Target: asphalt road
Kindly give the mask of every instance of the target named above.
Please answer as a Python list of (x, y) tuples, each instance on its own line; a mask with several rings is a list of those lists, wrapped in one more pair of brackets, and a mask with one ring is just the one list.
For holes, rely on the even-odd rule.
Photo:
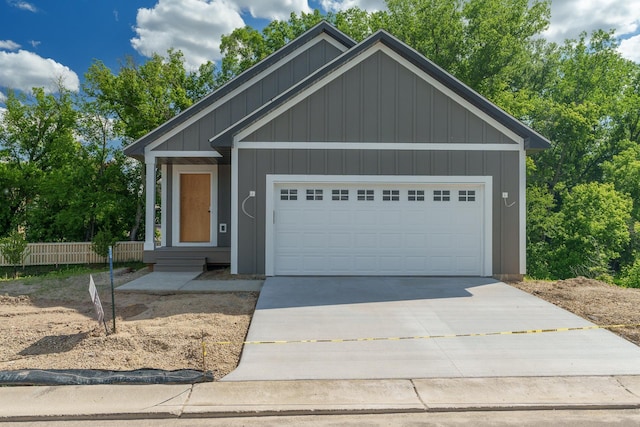
[(330, 426), (334, 427), (351, 426), (375, 426), (485, 426), (491, 427), (502, 426), (520, 426), (524, 427), (543, 426), (578, 426), (582, 427), (619, 426), (640, 426), (640, 409), (629, 410), (573, 410), (539, 411), (457, 412), (399, 414), (306, 416), (278, 417), (207, 418), (203, 419), (164, 419), (110, 420), (61, 421), (2, 423), (2, 427), (42, 427), (46, 426), (61, 427), (113, 427), (125, 425), (132, 427), (178, 427), (223, 426), (227, 427), (252, 426), (268, 427), (273, 426)]

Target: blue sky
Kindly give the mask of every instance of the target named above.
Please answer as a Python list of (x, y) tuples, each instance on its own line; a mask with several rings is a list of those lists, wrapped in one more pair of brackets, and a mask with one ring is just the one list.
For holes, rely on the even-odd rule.
[[(34, 86), (53, 88), (55, 79), (62, 76), (67, 87), (77, 91), (83, 75), (94, 59), (99, 59), (113, 69), (117, 69), (119, 59), (131, 54), (141, 62), (154, 52), (163, 53), (170, 47), (181, 49), (185, 54), (188, 66), (195, 67), (204, 61), (219, 59), (219, 42), (222, 34), (227, 34), (235, 28), (246, 24), (260, 28), (272, 19), (286, 19), (290, 12), (311, 11), (314, 7), (326, 12), (356, 6), (368, 10), (378, 10), (385, 7), (382, 0), (56, 0), (0, 0), (0, 104), (8, 87), (25, 91)], [(551, 25), (545, 36), (554, 42), (576, 37), (582, 31), (589, 32), (596, 28), (615, 29), (624, 40), (621, 49), (623, 55), (640, 63), (640, 0), (553, 0)]]

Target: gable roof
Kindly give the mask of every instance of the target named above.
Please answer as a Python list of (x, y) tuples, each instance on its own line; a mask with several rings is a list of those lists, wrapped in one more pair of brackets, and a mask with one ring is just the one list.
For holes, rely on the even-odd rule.
[(325, 21), (321, 22), (267, 57), (223, 85), (177, 115), (142, 137), (125, 147), (124, 152), (128, 156), (140, 157), (144, 155), (144, 148), (173, 129), (183, 124), (196, 115), (208, 109), (218, 100), (270, 68), (275, 64), (312, 40), (324, 33), (348, 49), (355, 45), (355, 41)]
[(233, 144), (234, 137), (249, 126), (285, 104), (323, 78), (334, 72), (340, 72), (340, 68), (378, 43), (385, 45), (413, 65), (462, 98), (473, 106), (523, 139), (526, 150), (537, 150), (550, 148), (550, 141), (501, 109), (481, 95), (425, 57), (385, 31), (381, 30), (348, 50), (334, 60), (318, 70), (274, 99), (217, 135), (213, 136), (210, 140), (211, 146), (225, 155)]

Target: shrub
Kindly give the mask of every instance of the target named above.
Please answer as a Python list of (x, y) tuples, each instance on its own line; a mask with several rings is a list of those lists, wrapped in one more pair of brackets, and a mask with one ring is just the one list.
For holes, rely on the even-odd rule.
[(109, 230), (105, 229), (101, 229), (94, 237), (92, 244), (92, 250), (98, 255), (104, 257), (108, 257), (108, 252), (109, 246), (115, 247), (118, 239)]
[(13, 272), (13, 277), (17, 278), (18, 266), (22, 264), (25, 258), (29, 255), (28, 244), (23, 234), (15, 230), (8, 235), (7, 237), (0, 239), (0, 253), (4, 258), (6, 262), (14, 267)]
[(625, 287), (634, 288), (640, 288), (640, 257), (638, 257), (633, 264), (628, 266), (623, 269), (620, 284)]

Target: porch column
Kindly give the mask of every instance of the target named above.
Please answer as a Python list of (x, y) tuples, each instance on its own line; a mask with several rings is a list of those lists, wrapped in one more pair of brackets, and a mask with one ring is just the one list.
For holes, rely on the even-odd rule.
[(155, 229), (155, 201), (156, 203), (155, 195), (156, 191), (155, 187), (156, 183), (155, 176), (155, 157), (145, 159), (146, 187), (145, 188), (146, 197), (145, 210), (145, 237), (144, 250), (148, 250), (150, 251), (155, 249), (155, 243), (154, 239)]

